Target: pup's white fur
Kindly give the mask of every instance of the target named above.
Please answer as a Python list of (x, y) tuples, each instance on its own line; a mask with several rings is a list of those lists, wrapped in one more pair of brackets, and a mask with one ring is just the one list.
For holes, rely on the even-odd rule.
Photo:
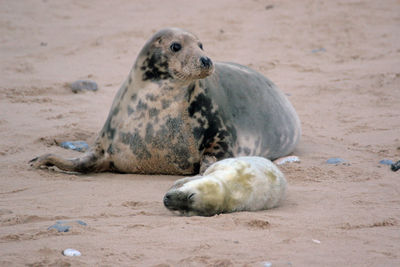
[(237, 158), (231, 158), (219, 161), (210, 166), (205, 172), (203, 176), (190, 177), (177, 180), (164, 197), (164, 203), (167, 208), (171, 210), (176, 210), (186, 215), (198, 215), (209, 216), (226, 212), (263, 210), (277, 207), (285, 196), (286, 188), (286, 179), (282, 173), (270, 160), (260, 157), (239, 157)]

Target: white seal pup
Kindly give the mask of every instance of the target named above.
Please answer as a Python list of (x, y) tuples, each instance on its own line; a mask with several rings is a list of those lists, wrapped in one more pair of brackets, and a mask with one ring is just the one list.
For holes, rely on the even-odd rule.
[(31, 160), (33, 167), (44, 167), (55, 166), (62, 170), (83, 173), (107, 171), (126, 173), (189, 175), (201, 173), (214, 162), (227, 158), (246, 156), (261, 156), (272, 160), (290, 154), (298, 143), (301, 133), (300, 122), (294, 108), (282, 92), (269, 80), (261, 74), (247, 67), (232, 63), (213, 62), (207, 55), (199, 38), (185, 30), (174, 28), (167, 28), (156, 33), (145, 45), (139, 54), (131, 71), (115, 97), (107, 119), (94, 144), (89, 151), (80, 157), (69, 159), (49, 153)]
[(211, 165), (205, 172), (203, 176), (190, 177), (177, 180), (171, 188), (166, 194), (163, 199), (165, 207), (172, 211), (178, 211), (182, 214), (192, 216), (192, 215), (209, 216), (221, 213), (226, 213), (240, 211), (253, 211), (273, 208), (278, 206), (280, 202), (284, 199), (286, 190), (286, 180), (282, 172), (269, 160), (259, 157), (239, 157), (221, 160)]

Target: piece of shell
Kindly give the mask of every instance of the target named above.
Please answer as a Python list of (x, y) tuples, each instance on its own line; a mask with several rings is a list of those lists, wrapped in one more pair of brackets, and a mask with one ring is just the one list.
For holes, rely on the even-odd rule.
[(81, 252), (78, 252), (80, 251), (74, 249), (68, 248), (69, 249), (66, 249), (63, 251), (63, 255), (66, 256), (71, 256), (69, 257), (76, 256), (81, 256)]
[(300, 162), (300, 159), (296, 156), (286, 156), (288, 157), (283, 157), (276, 160), (273, 162), (277, 165), (282, 165), (288, 163), (296, 162)]

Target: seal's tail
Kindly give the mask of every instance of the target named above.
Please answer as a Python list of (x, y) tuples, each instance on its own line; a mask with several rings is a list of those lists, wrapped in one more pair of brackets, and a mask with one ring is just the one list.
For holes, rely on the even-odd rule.
[(105, 170), (105, 161), (103, 155), (99, 155), (94, 151), (91, 150), (84, 154), (83, 156), (74, 158), (68, 159), (52, 154), (46, 154), (42, 156), (35, 158), (28, 162), (35, 168), (45, 167), (49, 167), (54, 166), (60, 169), (65, 171), (85, 173), (96, 172), (100, 172)]

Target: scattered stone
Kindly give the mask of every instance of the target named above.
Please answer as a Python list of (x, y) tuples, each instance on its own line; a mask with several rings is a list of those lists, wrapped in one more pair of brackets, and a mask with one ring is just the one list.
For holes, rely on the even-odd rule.
[(386, 165), (392, 165), (394, 162), (392, 160), (388, 159), (384, 159), (378, 162), (381, 164)]
[(337, 164), (335, 165), (339, 164), (347, 162), (346, 161), (340, 158), (330, 158), (325, 162), (328, 164)]
[(326, 52), (326, 49), (324, 48), (319, 48), (311, 50), (311, 54), (312, 53)]
[(296, 156), (289, 156), (281, 158), (280, 158), (274, 161), (275, 164), (278, 165), (282, 165), (287, 163), (300, 162), (300, 159)]
[(96, 91), (98, 90), (98, 86), (97, 83), (91, 80), (78, 80), (70, 84), (69, 85), (69, 86), (74, 93), (76, 93), (87, 90), (88, 91)]
[(272, 263), (270, 262), (263, 262), (263, 266), (266, 267), (271, 267), (272, 265)]
[(60, 146), (66, 149), (76, 150), (77, 151), (81, 152), (85, 152), (89, 147), (87, 143), (83, 141), (66, 141), (61, 143)]
[(86, 223), (81, 220), (68, 221), (66, 220), (63, 220), (55, 222), (58, 224), (65, 224), (72, 223), (76, 223), (83, 226), (87, 226), (87, 223)]
[(69, 248), (67, 249), (66, 249), (61, 253), (65, 256), (71, 256), (69, 257), (76, 256), (81, 256), (81, 253), (77, 250)]
[(321, 241), (314, 239), (312, 239), (312, 243), (313, 242), (317, 244), (321, 244)]
[(399, 170), (400, 168), (400, 160), (395, 163), (391, 164), (391, 170), (395, 172)]
[(75, 220), (73, 221), (57, 221), (56, 224), (53, 225), (49, 227), (48, 226), (48, 230), (55, 229), (59, 232), (68, 232), (72, 226), (70, 225), (77, 224), (84, 226), (86, 226), (88, 225), (84, 222), (80, 220)]
[(71, 227), (67, 225), (64, 225), (56, 223), (57, 224), (51, 225), (53, 226), (48, 227), (48, 230), (55, 229), (59, 232), (67, 232), (69, 231)]
[(264, 8), (267, 10), (273, 9), (274, 7), (274, 5), (268, 5)]

